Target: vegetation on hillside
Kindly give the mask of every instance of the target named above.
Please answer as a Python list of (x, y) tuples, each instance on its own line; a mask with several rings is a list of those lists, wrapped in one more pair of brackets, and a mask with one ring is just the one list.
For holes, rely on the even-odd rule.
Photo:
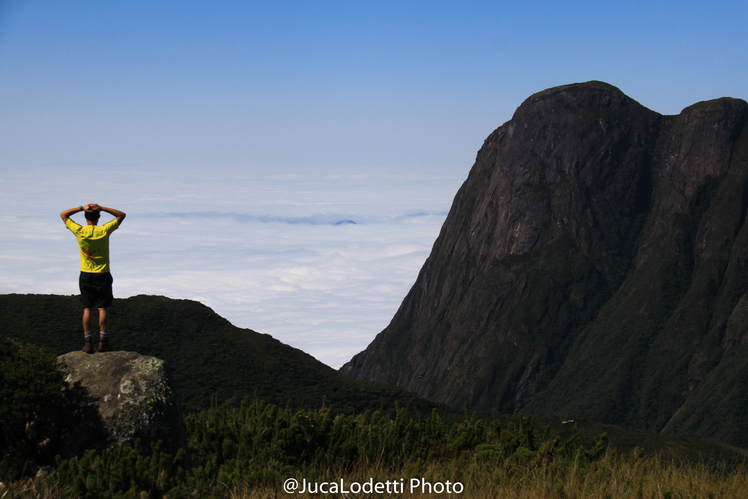
[[(256, 398), (278, 405), (317, 407), (324, 398), (336, 411), (346, 413), (382, 409), (393, 410), (396, 404), (425, 412), (446, 406), (428, 401), (392, 385), (367, 383), (354, 380), (323, 364), (302, 351), (284, 344), (268, 335), (236, 327), (200, 302), (142, 295), (116, 300), (109, 311), (113, 345), (116, 350), (134, 351), (163, 359), (171, 368), (174, 384), (184, 410), (190, 412), (209, 409), (212, 396), (221, 401), (234, 399), (237, 403), (245, 398)], [(77, 296), (21, 295), (0, 295), (0, 335), (49, 349), (57, 356), (82, 347), (81, 306)]]
[(393, 417), (379, 412), (333, 416), (328, 407), (311, 410), (284, 408), (259, 402), (234, 407), (227, 403), (187, 417), (192, 470), (181, 469), (182, 451), (176, 456), (165, 454), (158, 444), (146, 455), (127, 447), (103, 451), (90, 451), (80, 458), (57, 461), (55, 472), (45, 477), (7, 482), (8, 497), (175, 498), (245, 498), (286, 496), (317, 497), (321, 495), (399, 497), (410, 495), (434, 497), (454, 494), (474, 498), (499, 497), (738, 497), (748, 488), (748, 476), (745, 467), (715, 469), (702, 465), (667, 463), (653, 457), (645, 458), (638, 452), (624, 457), (606, 449), (604, 436), (591, 449), (582, 446), (578, 432), (569, 440), (552, 439), (536, 429), (533, 419), (523, 419), (519, 426), (467, 417), (464, 421), (449, 425), (435, 412), (426, 417), (400, 408)]
[(60, 410), (63, 404), (61, 388), (63, 382), (62, 375), (56, 368), (54, 356), (48, 351), (29, 345), (22, 345), (0, 335), (0, 476), (23, 466), (25, 462), (37, 460), (39, 454), (36, 448), (38, 431), (53, 422), (53, 412)]
[(185, 417), (189, 448), (174, 455), (165, 453), (159, 441), (147, 454), (126, 446), (110, 449), (91, 449), (73, 459), (51, 458), (39, 448), (44, 434), (32, 431), (50, 414), (73, 409), (65, 397), (65, 385), (52, 353), (0, 337), (0, 389), (3, 399), (1, 414), (4, 432), (0, 454), (0, 497), (69, 498), (188, 498), (205, 497), (248, 498), (292, 495), (283, 488), (293, 481), (308, 492), (292, 492), (299, 497), (315, 497), (323, 493), (382, 491), (382, 498), (415, 494), (427, 497), (443, 496), (448, 491), (466, 497), (703, 497), (737, 497), (748, 485), (746, 467), (734, 460), (745, 452), (733, 455), (733, 462), (713, 461), (710, 466), (646, 457), (640, 448), (622, 455), (608, 448), (605, 434), (593, 442), (585, 439), (575, 423), (562, 438), (550, 423), (540, 430), (536, 418), (465, 413), (459, 422), (448, 422), (446, 413), (433, 408), (429, 414), (398, 406), (394, 411), (369, 411), (342, 414), (323, 404), (314, 409), (273, 405), (258, 400), (237, 405), (227, 401), (219, 405), (214, 396), (212, 407)]
[[(176, 300), (158, 296), (136, 296), (124, 300), (118, 299), (110, 310), (115, 348), (160, 357), (169, 363), (182, 407), (188, 413), (210, 409), (212, 398), (220, 403), (231, 399), (236, 407), (243, 399), (258, 400), (281, 407), (319, 407), (324, 403), (335, 415), (382, 411), (393, 416), (396, 405), (415, 413), (430, 414), (434, 408), (450, 424), (464, 419), (464, 411), (431, 402), (391, 385), (365, 383), (344, 376), (297, 349), (284, 345), (270, 336), (235, 327), (204, 305), (190, 300)], [(49, 349), (56, 356), (82, 347), (80, 327), (80, 304), (76, 296), (34, 295), (0, 295), (0, 334)], [(742, 451), (715, 441), (686, 436), (664, 435), (632, 431), (579, 418), (573, 418), (585, 440), (590, 443), (600, 433), (608, 433), (612, 447), (628, 454), (638, 447), (645, 450), (647, 455), (661, 454), (670, 458), (694, 461), (705, 460), (741, 459)], [(568, 417), (537, 415), (539, 426), (551, 426), (550, 438), (570, 439), (572, 424), (565, 423)], [(503, 424), (520, 425), (520, 415), (479, 413), (475, 416), (484, 419), (500, 418)]]

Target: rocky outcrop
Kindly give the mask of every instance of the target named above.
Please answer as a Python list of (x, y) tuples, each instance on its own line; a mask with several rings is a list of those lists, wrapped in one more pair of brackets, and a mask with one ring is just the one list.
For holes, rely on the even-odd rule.
[(97, 447), (126, 444), (133, 445), (139, 439), (142, 449), (148, 451), (152, 443), (163, 441), (163, 450), (174, 453), (181, 448), (187, 448), (185, 428), (177, 397), (172, 388), (169, 370), (164, 360), (131, 352), (107, 352), (90, 355), (77, 351), (58, 357), (67, 375), (66, 380), (70, 386), (85, 393), (90, 403), (97, 407), (102, 429)]
[[(748, 194), (748, 103), (727, 98), (695, 104), (676, 116), (663, 116), (645, 108), (608, 84), (591, 82), (549, 89), (527, 98), (511, 119), (487, 138), (467, 179), (458, 193), (428, 260), (389, 326), (340, 370), (359, 379), (395, 384), (431, 399), (460, 407), (509, 412), (553, 413), (585, 417), (651, 431), (688, 431), (748, 446), (748, 430), (732, 431), (709, 421), (739, 419), (742, 403), (748, 396), (743, 358), (748, 330), (748, 231), (744, 227)], [(727, 395), (714, 394), (718, 372), (730, 389)], [(719, 405), (720, 416), (708, 414)]]

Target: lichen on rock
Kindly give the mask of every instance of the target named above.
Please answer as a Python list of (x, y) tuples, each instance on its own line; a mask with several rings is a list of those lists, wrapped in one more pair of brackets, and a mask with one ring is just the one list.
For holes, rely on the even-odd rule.
[(66, 373), (66, 381), (72, 385), (80, 384), (95, 401), (107, 432), (107, 447), (127, 444), (134, 445), (137, 440), (145, 450), (149, 449), (151, 444), (161, 440), (165, 451), (174, 453), (180, 448), (186, 448), (186, 434), (178, 400), (172, 386), (168, 366), (163, 360), (133, 352), (116, 351), (89, 355), (82, 352), (72, 352), (58, 357)]

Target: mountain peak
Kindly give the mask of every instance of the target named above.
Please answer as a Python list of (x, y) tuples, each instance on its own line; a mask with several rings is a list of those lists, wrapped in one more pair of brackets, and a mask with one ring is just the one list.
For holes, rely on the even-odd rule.
[(520, 115), (522, 111), (539, 103), (556, 102), (571, 108), (596, 107), (604, 108), (619, 105), (623, 103), (630, 103), (634, 102), (615, 86), (599, 81), (586, 82), (569, 84), (550, 88), (536, 93), (527, 98), (517, 110)]
[[(725, 328), (748, 287), (748, 230), (744, 229), (748, 187), (748, 104), (739, 99), (719, 99), (690, 106), (677, 116), (663, 116), (644, 107), (609, 84), (594, 81), (552, 88), (532, 95), (517, 109), (512, 119), (488, 136), (414, 285), (388, 327), (341, 370), (360, 379), (393, 383), (431, 399), (462, 407), (581, 416), (645, 430), (676, 429), (748, 444), (748, 430), (725, 436), (729, 430), (702, 423), (711, 408), (687, 404), (704, 384), (726, 358)], [(738, 398), (728, 396), (719, 410), (737, 417)], [(691, 417), (679, 412), (679, 426), (670, 421), (681, 407), (691, 407)], [(732, 336), (742, 336), (747, 329), (737, 330), (735, 317)], [(748, 397), (748, 385), (732, 391)]]

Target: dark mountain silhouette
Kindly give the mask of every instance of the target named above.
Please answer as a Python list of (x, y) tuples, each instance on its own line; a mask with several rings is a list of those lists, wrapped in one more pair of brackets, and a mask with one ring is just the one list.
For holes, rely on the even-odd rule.
[[(445, 410), (445, 406), (431, 402), (391, 385), (365, 383), (348, 378), (302, 351), (282, 343), (269, 335), (236, 327), (203, 304), (189, 300), (177, 300), (159, 296), (141, 295), (115, 301), (109, 313), (113, 344), (115, 351), (129, 351), (160, 358), (168, 362), (181, 406), (188, 412), (206, 409), (213, 403), (221, 403), (232, 398), (237, 402), (256, 399), (282, 406), (301, 407), (320, 407), (323, 403), (337, 412), (362, 412), (366, 410), (393, 410), (396, 404), (427, 414), (434, 408)], [(57, 356), (82, 348), (81, 307), (78, 297), (73, 296), (0, 294), (0, 335), (49, 349)]]
[(435, 401), (472, 409), (581, 416), (626, 427), (657, 432), (689, 432), (748, 447), (748, 228), (744, 227), (748, 197), (748, 103), (729, 98), (697, 103), (675, 116), (664, 116), (645, 108), (608, 83), (590, 82), (549, 89), (527, 98), (509, 121), (488, 136), (416, 281), (391, 322), (366, 349), (340, 369), (359, 380), (392, 383)]

